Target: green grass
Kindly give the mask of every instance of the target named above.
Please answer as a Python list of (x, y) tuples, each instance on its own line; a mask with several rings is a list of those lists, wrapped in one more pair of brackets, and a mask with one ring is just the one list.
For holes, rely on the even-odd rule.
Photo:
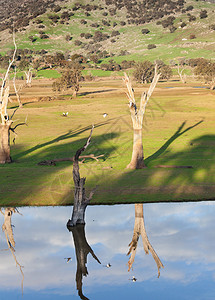
[(46, 70), (40, 70), (37, 72), (37, 76), (39, 77), (50, 78), (54, 78), (52, 79), (59, 78), (61, 76), (57, 71), (57, 70), (48, 69)]
[[(150, 101), (146, 111), (143, 133), (143, 144), (145, 160), (148, 168), (141, 170), (127, 170), (126, 166), (131, 158), (133, 132), (124, 89), (121, 80), (102, 80), (98, 81), (84, 82), (77, 98), (44, 102), (26, 103), (23, 108), (17, 111), (16, 118), (22, 123), (28, 114), (28, 127), (24, 126), (17, 128), (18, 135), (15, 145), (11, 144), (11, 153), (14, 163), (0, 166), (0, 205), (64, 205), (73, 203), (72, 162), (59, 162), (56, 166), (40, 166), (36, 164), (42, 160), (69, 157), (73, 156), (78, 148), (84, 145), (91, 128), (91, 123), (95, 125), (91, 144), (85, 154), (105, 155), (98, 161), (86, 160), (80, 167), (80, 175), (86, 177), (86, 187), (87, 193), (97, 184), (98, 188), (91, 203), (99, 204), (195, 200), (214, 199), (215, 168), (214, 170), (215, 153), (214, 117), (215, 93), (211, 90), (192, 88), (202, 84), (194, 82), (189, 82), (184, 86), (178, 82), (159, 83), (158, 87)], [(142, 91), (148, 88), (148, 84), (143, 86), (139, 85), (134, 85), (137, 105)], [(161, 168), (155, 168), (159, 165), (193, 166), (193, 169)], [(45, 83), (36, 87), (46, 93)], [(68, 118), (62, 117), (62, 112), (68, 112)], [(102, 115), (105, 111), (109, 114), (105, 120)], [(32, 85), (32, 97), (35, 90)], [(15, 109), (10, 108), (9, 115)], [(168, 90), (169, 85), (174, 88)], [(25, 90), (30, 93), (31, 89)], [(10, 106), (15, 107), (13, 102)]]

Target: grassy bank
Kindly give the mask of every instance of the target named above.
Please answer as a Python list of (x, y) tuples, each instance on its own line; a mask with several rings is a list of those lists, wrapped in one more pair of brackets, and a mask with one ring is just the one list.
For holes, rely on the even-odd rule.
[[(32, 88), (23, 91), (22, 97), (28, 101), (23, 108), (17, 111), (15, 119), (22, 121), (28, 116), (28, 126), (18, 127), (15, 146), (12, 142), (11, 153), (14, 163), (0, 166), (0, 205), (61, 205), (72, 204), (73, 197), (72, 162), (59, 162), (56, 166), (40, 166), (36, 163), (46, 159), (63, 158), (73, 156), (78, 148), (84, 144), (92, 125), (95, 125), (92, 142), (88, 149), (86, 154), (105, 155), (99, 161), (85, 160), (80, 167), (81, 176), (86, 176), (86, 188), (89, 192), (94, 186), (99, 185), (91, 203), (102, 204), (139, 202), (180, 201), (211, 199), (215, 198), (215, 170), (214, 166), (215, 154), (214, 114), (215, 102), (215, 92), (204, 88), (199, 88), (200, 84), (195, 82), (184, 85), (175, 81), (159, 84), (151, 99), (146, 112), (143, 133), (144, 154), (148, 168), (134, 171), (125, 169), (131, 158), (132, 144), (132, 127), (125, 94), (125, 89), (121, 80), (108, 79), (84, 83), (77, 98), (71, 100), (70, 93), (62, 100), (35, 102), (35, 95), (51, 95), (51, 81), (34, 81)], [(136, 85), (135, 90), (137, 105), (141, 92), (149, 86)], [(182, 166), (192, 166), (192, 168), (161, 168), (157, 165)], [(11, 103), (10, 115), (14, 109), (15, 104)], [(68, 117), (62, 117), (62, 112), (68, 112)], [(109, 113), (107, 117), (103, 118), (103, 112)]]

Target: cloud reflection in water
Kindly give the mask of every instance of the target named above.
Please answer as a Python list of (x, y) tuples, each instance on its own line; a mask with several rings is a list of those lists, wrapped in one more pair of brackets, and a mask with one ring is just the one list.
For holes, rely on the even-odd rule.
[[(128, 273), (127, 261), (128, 245), (132, 239), (134, 224), (134, 205), (100, 206), (88, 206), (86, 213), (86, 235), (88, 243), (101, 261), (101, 265), (97, 264), (89, 255), (87, 265), (89, 276), (83, 280), (84, 293), (91, 299), (98, 299), (111, 292), (111, 299), (116, 299), (123, 294), (123, 299), (129, 299), (131, 291), (137, 300), (147, 294), (154, 295), (154, 300), (156, 293), (162, 300), (162, 292), (165, 288), (166, 293), (171, 293), (171, 288), (179, 291), (180, 299), (187, 299), (184, 292), (188, 290), (192, 296), (200, 285), (204, 283), (205, 289), (203, 298), (199, 295), (198, 299), (210, 299), (210, 287), (214, 285), (215, 263), (215, 241), (214, 237), (215, 227), (215, 202), (201, 202), (200, 203), (144, 204), (144, 218), (146, 231), (150, 241), (165, 267), (161, 272), (161, 276), (157, 280), (157, 266), (151, 255), (145, 255), (141, 239), (139, 242), (132, 272)], [(19, 208), (23, 216), (17, 214), (13, 216), (12, 222), (15, 226), (14, 231), (14, 236), (16, 244), (16, 256), (24, 267), (25, 278), (24, 283), (24, 300), (27, 293), (34, 293), (38, 292), (41, 297), (50, 294), (68, 298), (72, 295), (73, 299), (78, 299), (75, 282), (76, 262), (74, 244), (71, 236), (66, 227), (66, 223), (71, 215), (71, 207), (39, 208)], [(0, 293), (4, 294), (5, 290), (10, 290), (7, 295), (8, 300), (13, 299), (11, 290), (17, 290), (17, 294), (21, 294), (20, 286), (21, 278), (9, 251), (0, 251), (0, 278), (1, 282)], [(1, 232), (0, 239), (0, 249), (5, 249), (7, 245)], [(72, 257), (72, 262), (66, 263), (64, 257)], [(129, 280), (133, 275), (138, 279), (135, 283)], [(110, 262), (112, 268), (106, 268), (102, 266)], [(1, 225), (4, 220), (1, 216)], [(41, 298), (37, 293), (37, 299)], [(207, 287), (206, 282), (204, 278), (207, 278)]]

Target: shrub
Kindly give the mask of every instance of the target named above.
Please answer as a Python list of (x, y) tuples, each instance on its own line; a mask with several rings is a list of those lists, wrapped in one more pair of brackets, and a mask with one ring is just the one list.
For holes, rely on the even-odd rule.
[(50, 37), (46, 34), (41, 34), (40, 37), (40, 39), (48, 39)]
[(142, 29), (141, 32), (143, 34), (147, 34), (151, 31), (149, 29), (145, 28), (146, 29)]
[(200, 13), (200, 19), (207, 18), (208, 17), (207, 12), (207, 10), (202, 10)]
[(72, 38), (68, 33), (65, 37), (66, 42), (67, 41), (70, 41)]
[(150, 49), (148, 50), (156, 48), (156, 45), (154, 44), (148, 44), (147, 49)]
[(186, 11), (190, 11), (193, 10), (194, 7), (191, 5), (189, 5), (186, 9)]
[(172, 26), (169, 27), (170, 33), (174, 33), (177, 29), (176, 27)]
[(197, 18), (193, 15), (190, 15), (189, 18), (189, 22), (195, 21), (196, 19)]
[(195, 39), (196, 37), (196, 35), (194, 34), (190, 34), (190, 38), (189, 36), (190, 39)]
[(80, 23), (84, 25), (87, 24), (87, 21), (83, 19), (81, 19)]
[(75, 40), (74, 43), (76, 46), (81, 46), (82, 44), (83, 43), (79, 40)]
[(183, 28), (187, 26), (188, 25), (184, 22), (182, 22), (180, 26), (182, 27), (180, 28)]
[(211, 30), (215, 30), (215, 24), (213, 24), (209, 26), (210, 31)]
[(119, 35), (120, 35), (120, 32), (118, 31), (112, 31), (111, 36), (112, 37)]

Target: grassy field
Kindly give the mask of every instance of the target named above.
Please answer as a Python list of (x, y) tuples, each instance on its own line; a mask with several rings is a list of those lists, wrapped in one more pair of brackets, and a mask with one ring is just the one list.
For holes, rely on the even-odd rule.
[[(76, 99), (72, 99), (70, 91), (63, 95), (55, 95), (51, 88), (52, 80), (34, 80), (32, 87), (23, 89), (21, 97), (25, 104), (23, 108), (18, 110), (15, 116), (16, 122), (21, 122), (28, 118), (28, 126), (17, 127), (17, 135), (14, 145), (11, 138), (11, 153), (14, 163), (0, 166), (0, 202), (2, 206), (9, 205), (17, 206), (26, 205), (67, 205), (73, 202), (72, 162), (61, 162), (54, 166), (40, 166), (36, 164), (42, 160), (69, 157), (73, 156), (78, 148), (83, 145), (90, 132), (91, 124), (95, 125), (91, 144), (87, 150), (86, 154), (105, 155), (99, 162), (86, 160), (80, 166), (80, 175), (86, 177), (86, 189), (88, 193), (96, 184), (98, 187), (91, 203), (100, 204), (194, 200), (215, 199), (215, 169), (214, 165), (215, 157), (214, 111), (215, 105), (215, 91), (211, 91), (198, 82), (188, 82), (185, 86), (177, 81), (159, 83), (151, 99), (146, 112), (143, 133), (143, 142), (145, 159), (148, 168), (141, 170), (127, 170), (126, 166), (130, 161), (132, 149), (132, 127), (125, 94), (125, 88), (120, 78), (113, 80), (111, 77), (90, 82), (84, 82)], [(142, 91), (147, 89), (147, 85), (134, 85), (137, 104)], [(157, 168), (158, 165), (192, 166), (192, 168)], [(11, 114), (16, 106), (15, 102), (10, 104), (9, 114)], [(68, 112), (68, 117), (62, 117), (62, 112)], [(107, 118), (103, 118), (103, 112), (109, 113)]]

